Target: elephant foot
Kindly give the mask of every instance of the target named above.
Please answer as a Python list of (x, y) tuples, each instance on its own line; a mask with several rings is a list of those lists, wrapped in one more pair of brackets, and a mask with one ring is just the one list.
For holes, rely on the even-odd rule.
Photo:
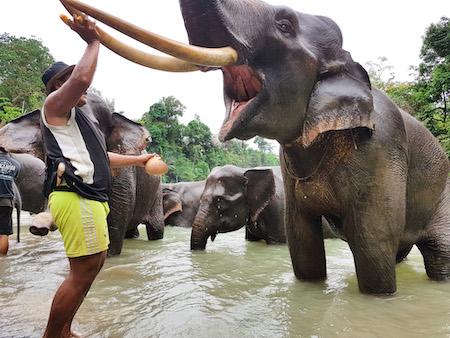
[(360, 250), (363, 252), (356, 252), (354, 249), (354, 258), (359, 289), (361, 293), (375, 295), (393, 295), (396, 291), (395, 259), (395, 254), (387, 253), (379, 255), (376, 253), (368, 254), (368, 250)]
[[(418, 243), (417, 245), (424, 259), (425, 267), (426, 272), (429, 278), (436, 281), (446, 281), (450, 280), (450, 245), (447, 243), (448, 246), (443, 246), (437, 241), (429, 241)], [(450, 241), (447, 236), (447, 241), (450, 242)]]

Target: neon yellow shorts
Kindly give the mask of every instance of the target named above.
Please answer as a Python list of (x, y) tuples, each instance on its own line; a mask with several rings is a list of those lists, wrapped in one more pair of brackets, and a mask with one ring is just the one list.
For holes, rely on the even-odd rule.
[(107, 250), (109, 243), (109, 238), (107, 224), (107, 216), (109, 213), (109, 207), (107, 202), (100, 202), (84, 198), (74, 192), (56, 191), (50, 194), (49, 199), (49, 207), (54, 220), (61, 234), (63, 239), (67, 257), (72, 258), (90, 255), (98, 253)]

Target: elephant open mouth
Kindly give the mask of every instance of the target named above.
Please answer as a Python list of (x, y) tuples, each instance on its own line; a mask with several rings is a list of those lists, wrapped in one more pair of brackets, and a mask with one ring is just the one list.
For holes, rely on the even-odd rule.
[[(224, 95), (227, 112), (219, 137), (223, 141), (231, 139), (237, 131), (242, 132), (246, 124), (253, 117), (255, 109), (250, 108), (256, 105), (258, 96), (263, 88), (263, 81), (261, 75), (244, 62), (245, 58), (230, 46), (236, 44), (239, 49), (243, 46), (234, 40), (223, 25), (218, 17), (213, 17), (207, 23), (189, 19), (185, 22), (190, 40), (192, 44), (188, 45), (155, 34), (77, 0), (59, 0), (71, 14), (79, 15), (84, 13), (129, 36), (170, 56), (162, 56), (152, 55), (125, 44), (110, 35), (97, 25), (101, 43), (114, 52), (129, 60), (150, 68), (174, 72), (204, 71), (221, 69), (224, 77)], [(197, 41), (197, 32), (201, 32), (206, 24), (209, 24), (208, 30), (214, 33), (207, 36), (200, 34), (202, 41)], [(202, 10), (211, 12), (211, 1), (207, 6), (202, 3), (198, 3)], [(196, 27), (196, 22), (201, 25)]]
[(253, 111), (251, 106), (255, 105), (259, 93), (262, 91), (263, 83), (258, 73), (253, 70), (249, 65), (241, 65), (237, 66), (232, 66), (222, 67), (222, 70), (224, 78), (224, 90), (225, 102), (227, 109), (226, 117), (220, 132), (220, 139), (227, 139), (231, 130), (242, 127), (248, 119), (252, 117), (251, 111)]

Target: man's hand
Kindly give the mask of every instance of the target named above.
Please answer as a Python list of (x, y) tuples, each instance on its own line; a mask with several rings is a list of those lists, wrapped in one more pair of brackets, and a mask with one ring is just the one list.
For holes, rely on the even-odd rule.
[(99, 35), (96, 29), (96, 23), (92, 20), (90, 20), (85, 14), (81, 15), (73, 14), (73, 21), (67, 17), (61, 14), (61, 19), (73, 30), (79, 34), (81, 38), (89, 44), (94, 41), (99, 40)]
[(136, 166), (143, 167), (145, 167), (146, 162), (157, 155), (153, 153), (154, 154), (144, 154), (136, 156), (136, 160), (137, 162)]

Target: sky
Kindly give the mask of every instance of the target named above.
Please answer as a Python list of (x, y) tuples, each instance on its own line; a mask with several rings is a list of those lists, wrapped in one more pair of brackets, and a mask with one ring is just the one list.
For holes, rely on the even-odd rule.
[[(378, 57), (387, 57), (389, 65), (393, 66), (397, 80), (405, 81), (410, 79), (409, 65), (416, 65), (420, 62), (419, 55), (423, 36), (428, 25), (438, 22), (442, 16), (450, 16), (450, 4), (445, 0), (412, 1), (390, 0), (367, 1), (361, 0), (271, 0), (266, 2), (276, 5), (286, 5), (301, 12), (327, 16), (335, 20), (342, 30), (344, 41), (344, 48), (350, 52), (354, 60), (364, 65), (367, 61), (377, 61)], [(168, 73), (149, 69), (133, 63), (120, 57), (103, 47), (100, 53), (98, 66), (93, 86), (100, 90), (105, 97), (115, 100), (116, 111), (123, 111), (128, 118), (137, 119), (154, 103), (163, 97), (174, 95), (188, 108), (181, 122), (187, 123), (197, 114), (211, 129), (213, 133), (217, 133), (224, 118), (225, 111), (222, 95), (222, 77), (221, 72)], [(59, 15), (66, 12), (58, 0), (2, 0), (2, 18), (0, 22), (0, 33), (5, 32), (18, 36), (33, 37), (39, 38), (55, 58), (70, 64), (76, 63), (84, 51), (85, 43), (72, 31), (60, 21)], [(136, 0), (84, 0), (94, 6), (161, 35), (183, 42), (188, 42), (177, 0), (154, 0), (150, 1)], [(153, 50), (107, 28), (108, 32), (134, 46), (150, 52)]]

